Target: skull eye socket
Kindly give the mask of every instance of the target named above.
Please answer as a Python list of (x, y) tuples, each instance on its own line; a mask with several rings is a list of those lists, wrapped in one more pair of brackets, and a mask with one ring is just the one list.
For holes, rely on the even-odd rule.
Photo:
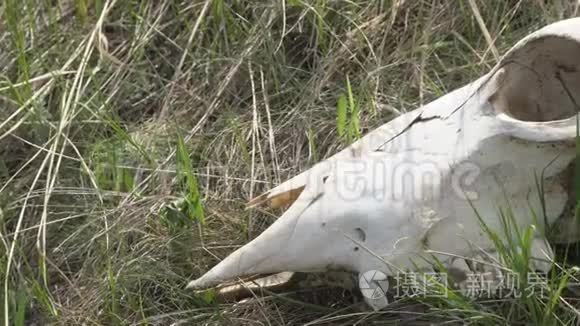
[(580, 103), (580, 43), (568, 38), (556, 36), (546, 36), (531, 41), (507, 55), (502, 68), (493, 76), (499, 90), (489, 99), (496, 113), (504, 113), (517, 120), (532, 122), (544, 122), (565, 119), (574, 116), (579, 109), (576, 103)]

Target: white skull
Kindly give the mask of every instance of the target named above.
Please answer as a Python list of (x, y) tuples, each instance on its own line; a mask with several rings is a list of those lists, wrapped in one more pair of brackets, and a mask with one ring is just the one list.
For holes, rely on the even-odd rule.
[[(243, 276), (287, 271), (300, 272), (338, 270), (360, 273), (375, 270), (391, 275), (400, 270), (414, 270), (428, 267), (434, 254), (442, 261), (452, 262), (448, 257), (469, 256), (478, 248), (492, 248), (493, 244), (481, 227), (475, 212), (479, 213), (489, 229), (499, 230), (502, 226), (497, 206), (510, 204), (519, 229), (533, 224), (539, 227), (554, 223), (563, 210), (568, 197), (564, 181), (559, 176), (574, 159), (577, 111), (580, 100), (580, 18), (557, 22), (531, 34), (516, 44), (489, 73), (475, 81), (409, 113), (404, 114), (375, 130), (344, 150), (253, 200), (250, 205), (268, 203), (272, 206), (291, 205), (278, 220), (254, 240), (234, 252), (200, 278), (191, 282), (188, 287), (197, 289), (211, 287)], [(544, 210), (540, 204), (536, 177), (543, 181)], [(534, 221), (531, 209), (543, 218)]]

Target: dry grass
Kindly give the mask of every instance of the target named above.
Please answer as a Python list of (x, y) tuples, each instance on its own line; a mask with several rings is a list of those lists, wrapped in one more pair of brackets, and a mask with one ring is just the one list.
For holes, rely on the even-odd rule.
[[(379, 313), (361, 312), (358, 294), (334, 289), (296, 290), (236, 303), (214, 304), (211, 294), (197, 295), (183, 289), (186, 284), (273, 222), (279, 211), (243, 210), (246, 200), (335, 152), (349, 141), (337, 132), (337, 100), (346, 90), (348, 75), (360, 120), (352, 134), (362, 134), (481, 75), (520, 37), (549, 22), (578, 15), (578, 5), (568, 1), (326, 1), (249, 2), (237, 1), (116, 1), (112, 0), (38, 1), (7, 0), (0, 4), (0, 107), (0, 274), (3, 286), (1, 320), (18, 324), (156, 324), (315, 325), (386, 324), (400, 322), (415, 324), (441, 319), (461, 323), (521, 323), (528, 317), (520, 311), (509, 311), (510, 302), (472, 303), (471, 308), (426, 306), (412, 301), (396, 304)], [(178, 143), (182, 137), (189, 157), (180, 155)]]

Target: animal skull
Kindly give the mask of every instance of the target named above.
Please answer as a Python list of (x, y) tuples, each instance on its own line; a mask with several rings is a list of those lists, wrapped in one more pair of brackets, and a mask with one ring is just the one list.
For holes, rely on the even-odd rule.
[[(473, 255), (478, 248), (492, 248), (493, 244), (482, 229), (476, 211), (491, 230), (502, 230), (497, 208), (508, 200), (519, 229), (533, 224), (539, 227), (554, 223), (563, 212), (568, 196), (561, 174), (575, 157), (574, 142), (580, 93), (580, 17), (558, 22), (534, 32), (517, 43), (490, 72), (477, 80), (413, 111), (404, 114), (375, 130), (342, 151), (251, 201), (250, 206), (266, 203), (273, 207), (290, 206), (283, 215), (259, 236), (227, 257), (204, 275), (188, 284), (188, 288), (203, 289), (244, 276), (288, 271), (301, 272), (340, 270), (358, 273), (375, 270), (392, 275), (397, 271), (429, 268), (434, 256), (452, 267), (453, 257)], [(542, 251), (533, 253), (536, 257), (551, 256), (551, 249), (545, 245), (534, 245)], [(540, 204), (536, 176), (543, 181), (544, 208)], [(545, 220), (534, 220), (530, 208), (540, 215), (545, 212)]]

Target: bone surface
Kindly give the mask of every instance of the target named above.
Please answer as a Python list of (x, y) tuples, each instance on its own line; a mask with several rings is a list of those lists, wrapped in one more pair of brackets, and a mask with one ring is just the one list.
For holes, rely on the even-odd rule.
[[(429, 268), (434, 254), (443, 262), (451, 262), (449, 256), (470, 256), (476, 248), (492, 248), (493, 244), (481, 228), (476, 210), (489, 228), (500, 231), (502, 224), (497, 211), (499, 206), (510, 204), (519, 229), (534, 224), (540, 229), (555, 222), (562, 213), (569, 194), (560, 175), (575, 157), (574, 141), (580, 91), (580, 17), (558, 22), (536, 31), (515, 44), (491, 71), (475, 81), (413, 111), (403, 114), (370, 133), (342, 151), (251, 201), (250, 206), (266, 204), (276, 207), (289, 206), (283, 215), (259, 236), (224, 259), (204, 275), (190, 283), (187, 287), (198, 289), (206, 288), (247, 275), (276, 273), (286, 271), (301, 272), (339, 270), (360, 273), (376, 269), (392, 276), (396, 271)], [(536, 176), (543, 182), (543, 194), (538, 193)], [(540, 195), (544, 195), (545, 207), (540, 206)], [(534, 219), (531, 209), (542, 219)], [(551, 252), (547, 247), (542, 253)]]

